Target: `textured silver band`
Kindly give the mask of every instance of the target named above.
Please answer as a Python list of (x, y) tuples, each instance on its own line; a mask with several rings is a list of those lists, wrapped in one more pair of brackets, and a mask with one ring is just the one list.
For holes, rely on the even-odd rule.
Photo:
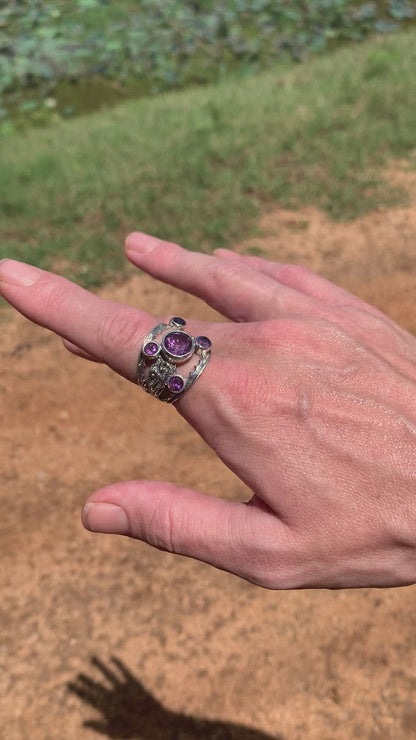
[[(137, 382), (145, 391), (162, 401), (172, 403), (179, 400), (201, 374), (208, 363), (211, 356), (211, 342), (206, 336), (193, 337), (185, 331), (186, 321), (180, 317), (172, 317), (168, 324), (163, 323), (159, 324), (144, 338), (137, 365)], [(198, 359), (196, 364), (187, 377), (181, 376), (177, 366), (194, 356)]]

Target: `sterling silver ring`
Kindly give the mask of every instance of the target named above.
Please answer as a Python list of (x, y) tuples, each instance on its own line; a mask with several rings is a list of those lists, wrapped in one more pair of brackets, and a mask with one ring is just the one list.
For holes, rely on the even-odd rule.
[[(137, 372), (137, 382), (144, 390), (162, 401), (172, 403), (177, 401), (192, 385), (202, 372), (208, 363), (211, 356), (211, 340), (205, 336), (192, 337), (189, 333), (185, 331), (186, 322), (183, 318), (176, 316), (171, 318), (168, 324), (160, 323), (144, 338), (138, 361)], [(194, 355), (198, 360), (192, 371), (185, 377), (179, 373), (177, 366), (192, 358)]]

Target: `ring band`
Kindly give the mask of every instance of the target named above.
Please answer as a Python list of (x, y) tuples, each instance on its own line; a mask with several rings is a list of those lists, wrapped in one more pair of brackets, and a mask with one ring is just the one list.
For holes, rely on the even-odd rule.
[[(205, 336), (192, 337), (189, 333), (185, 331), (186, 322), (183, 318), (175, 316), (171, 318), (168, 324), (160, 323), (144, 338), (138, 361), (137, 372), (137, 382), (144, 390), (162, 401), (170, 403), (176, 402), (189, 389), (205, 368), (211, 356), (211, 341)], [(194, 356), (199, 360), (186, 378), (178, 372), (177, 366)]]

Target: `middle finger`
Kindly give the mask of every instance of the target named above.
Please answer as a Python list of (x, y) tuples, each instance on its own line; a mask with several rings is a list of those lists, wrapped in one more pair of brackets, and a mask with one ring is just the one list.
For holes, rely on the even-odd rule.
[(288, 313), (310, 313), (319, 310), (319, 303), (313, 298), (293, 288), (277, 283), (273, 278), (252, 269), (239, 261), (224, 260), (204, 254), (189, 251), (175, 244), (138, 232), (129, 235), (126, 241), (126, 253), (131, 262), (150, 275), (164, 282), (198, 297), (225, 316), (237, 322), (252, 322), (282, 316)]

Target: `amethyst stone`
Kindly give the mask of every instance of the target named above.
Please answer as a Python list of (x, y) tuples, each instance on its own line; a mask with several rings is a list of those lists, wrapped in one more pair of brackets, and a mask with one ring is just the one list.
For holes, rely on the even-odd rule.
[(170, 319), (170, 323), (171, 323), (179, 327), (183, 327), (186, 325), (186, 321), (183, 318), (175, 316)]
[(183, 331), (173, 331), (166, 334), (163, 339), (163, 348), (171, 357), (181, 359), (186, 359), (193, 351), (193, 342), (192, 337)]
[(196, 337), (196, 342), (199, 348), (200, 348), (204, 350), (209, 349), (211, 346), (211, 341), (205, 336), (200, 336)]
[(173, 376), (169, 379), (168, 383), (168, 387), (170, 391), (174, 393), (178, 393), (182, 391), (184, 387), (184, 379), (180, 376)]
[(147, 342), (143, 348), (143, 353), (148, 357), (152, 357), (156, 355), (158, 351), (159, 347), (159, 346), (156, 342), (150, 341), (151, 342)]

